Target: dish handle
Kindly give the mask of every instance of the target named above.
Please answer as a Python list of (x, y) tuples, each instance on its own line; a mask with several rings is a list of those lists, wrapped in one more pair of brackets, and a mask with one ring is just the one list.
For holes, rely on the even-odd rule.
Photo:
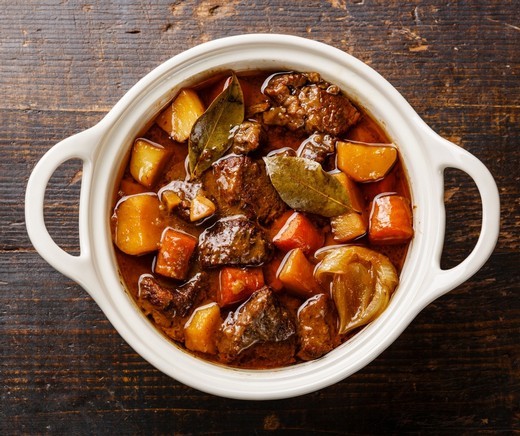
[[(30, 239), (37, 252), (52, 266), (66, 276), (77, 282), (91, 294), (98, 286), (93, 286), (96, 275), (92, 260), (85, 211), (89, 203), (90, 191), (93, 168), (93, 158), (94, 152), (100, 140), (100, 129), (94, 127), (67, 138), (55, 145), (47, 151), (34, 168), (28, 180), (25, 198), (25, 214), (26, 228)], [(75, 158), (82, 160), (82, 176), (80, 196), (79, 219), (79, 230), (80, 254), (76, 256), (68, 253), (56, 244), (50, 235), (45, 224), (44, 213), (44, 204), (46, 188), (51, 177), (62, 163)]]
[(476, 157), (462, 148), (443, 138), (427, 127), (428, 143), (432, 145), (430, 157), (440, 185), (440, 200), (444, 206), (444, 171), (447, 167), (461, 170), (468, 174), (474, 181), (480, 194), (482, 209), (482, 219), (480, 233), (476, 245), (468, 256), (460, 264), (450, 269), (444, 270), (439, 266), (444, 242), (445, 226), (445, 215), (442, 216), (441, 224), (442, 228), (438, 238), (435, 242), (435, 254), (432, 258), (431, 273), (429, 279), (429, 288), (422, 294), (423, 302), (423, 307), (442, 295), (460, 285), (476, 273), (484, 264), (491, 255), (495, 247), (498, 238), (500, 225), (500, 203), (498, 190), (495, 180), (486, 166)]

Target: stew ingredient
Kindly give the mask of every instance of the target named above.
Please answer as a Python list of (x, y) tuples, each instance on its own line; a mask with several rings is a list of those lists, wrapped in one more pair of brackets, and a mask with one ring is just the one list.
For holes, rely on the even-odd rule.
[(142, 136), (135, 139), (128, 164), (119, 184), (112, 219), (114, 243), (121, 276), (140, 309), (171, 341), (203, 359), (244, 368), (273, 368), (318, 359), (345, 341), (384, 312), (395, 289), (413, 229), (410, 195), (398, 149), (367, 112), (350, 101), (339, 87), (322, 79), (318, 73), (256, 71), (242, 74), (222, 73), (180, 91)]

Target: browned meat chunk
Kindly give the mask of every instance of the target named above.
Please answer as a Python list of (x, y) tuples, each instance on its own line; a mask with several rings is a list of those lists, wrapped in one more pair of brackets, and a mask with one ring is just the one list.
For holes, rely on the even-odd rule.
[(270, 77), (266, 86), (264, 87), (263, 92), (279, 104), (283, 104), (289, 96), (296, 94), (297, 90), (310, 82), (319, 82), (321, 78), (320, 78), (319, 74), (311, 72), (312, 73), (288, 73), (276, 74)]
[(218, 343), (218, 349), (226, 361), (233, 361), (241, 352), (258, 343), (280, 343), (291, 339), (297, 333), (294, 323), (286, 308), (282, 306), (274, 294), (267, 286), (257, 291), (242, 305), (235, 312), (230, 314), (223, 325), (221, 338)]
[(267, 239), (260, 228), (255, 224), (244, 216), (233, 216), (219, 220), (211, 227), (207, 229), (200, 235), (199, 242), (199, 258), (200, 262), (203, 267), (214, 267), (226, 265), (260, 265), (270, 260), (273, 253), (273, 248), (271, 243)]
[(182, 286), (176, 289), (169, 289), (162, 286), (157, 282), (153, 276), (147, 274), (142, 276), (139, 281), (139, 298), (146, 300), (156, 309), (172, 316), (186, 316), (190, 310), (198, 300), (201, 293), (209, 288), (205, 273), (197, 273), (192, 279)]
[(263, 113), (263, 120), (266, 124), (285, 126), (292, 131), (302, 128), (308, 133), (320, 132), (336, 136), (341, 136), (353, 125), (357, 123), (361, 116), (358, 110), (353, 106), (348, 98), (341, 93), (340, 88), (325, 81), (316, 73), (291, 73), (276, 75), (271, 78), (263, 92), (270, 97), (278, 104)]
[(328, 295), (324, 294), (320, 294), (309, 299), (303, 304), (298, 312), (298, 327), (299, 347), (298, 356), (303, 360), (312, 360), (320, 357), (333, 349), (336, 345), (334, 339), (336, 336), (336, 321), (331, 301)]
[(216, 199), (219, 211), (227, 215), (234, 214), (244, 214), (250, 218), (254, 218), (262, 224), (269, 224), (286, 210), (286, 206), (272, 185), (265, 169), (263, 162), (254, 160), (246, 156), (230, 156), (215, 163), (211, 172), (207, 172), (204, 182), (206, 188)]
[(246, 121), (239, 125), (234, 135), (232, 145), (229, 152), (236, 154), (247, 154), (259, 148), (265, 141), (265, 132), (263, 129), (261, 124), (253, 121)]
[(302, 143), (299, 150), (299, 156), (305, 158), (315, 161), (321, 164), (324, 162), (327, 157), (335, 152), (335, 139), (329, 135), (320, 133), (315, 133)]

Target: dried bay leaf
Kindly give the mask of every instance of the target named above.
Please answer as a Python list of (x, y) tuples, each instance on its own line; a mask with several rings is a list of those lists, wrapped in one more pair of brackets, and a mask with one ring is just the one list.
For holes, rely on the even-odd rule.
[(316, 214), (328, 217), (332, 217), (343, 214), (352, 210), (350, 198), (344, 186), (335, 178), (323, 170), (319, 163), (305, 158), (280, 155), (264, 157), (268, 174), (273, 185), (284, 202), (292, 208), (297, 210)]
[(232, 135), (231, 130), (236, 126), (243, 122), (244, 116), (244, 100), (242, 90), (236, 75), (233, 74), (230, 83), (226, 89), (219, 94), (204, 113), (198, 119), (195, 123), (190, 134), (188, 158), (190, 174), (192, 178), (197, 178), (217, 160), (224, 155), (229, 148), (231, 144)]

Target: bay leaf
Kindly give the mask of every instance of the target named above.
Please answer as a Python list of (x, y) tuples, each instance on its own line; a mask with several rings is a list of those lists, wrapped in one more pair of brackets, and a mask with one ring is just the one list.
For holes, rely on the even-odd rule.
[(349, 196), (344, 186), (335, 178), (323, 170), (319, 163), (305, 158), (280, 155), (264, 157), (267, 172), (273, 185), (284, 202), (293, 209), (329, 217), (340, 215), (353, 210)]
[(195, 123), (190, 133), (189, 142), (188, 160), (190, 173), (192, 178), (197, 178), (217, 160), (224, 155), (231, 145), (232, 135), (231, 131), (236, 126), (243, 122), (244, 116), (244, 100), (242, 90), (239, 81), (234, 73), (227, 88), (220, 93), (214, 100), (208, 108), (198, 119)]

